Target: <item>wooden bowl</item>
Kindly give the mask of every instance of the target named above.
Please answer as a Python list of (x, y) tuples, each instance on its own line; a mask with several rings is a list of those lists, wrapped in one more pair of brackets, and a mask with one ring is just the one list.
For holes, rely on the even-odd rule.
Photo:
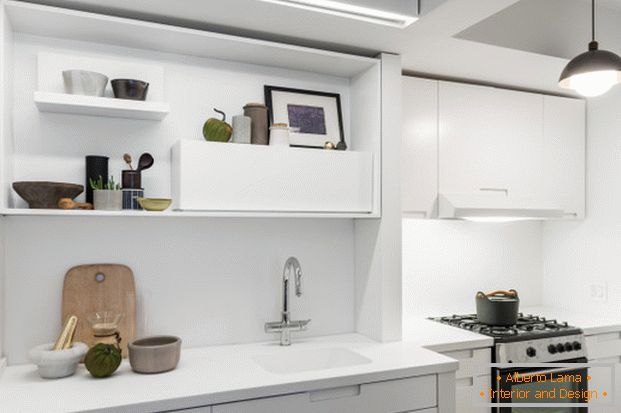
[(146, 374), (153, 374), (166, 372), (175, 369), (179, 361), (182, 341), (179, 337), (171, 336), (154, 336), (133, 341), (128, 344), (130, 365), (135, 372)]
[(73, 200), (77, 196), (84, 191), (84, 186), (76, 184), (55, 182), (37, 181), (24, 181), (20, 182), (14, 182), (12, 185), (17, 194), (29, 204), (29, 208), (40, 209), (58, 209), (58, 201), (62, 198), (69, 198)]

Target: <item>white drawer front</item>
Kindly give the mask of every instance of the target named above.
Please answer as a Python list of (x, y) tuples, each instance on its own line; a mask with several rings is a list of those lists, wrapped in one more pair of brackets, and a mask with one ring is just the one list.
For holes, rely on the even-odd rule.
[(398, 413), (433, 408), (437, 405), (436, 375), (365, 384), (334, 389), (330, 389), (306, 393), (301, 393), (283, 396), (252, 400), (213, 406), (213, 413), (343, 413), (347, 412), (366, 413)]
[(585, 337), (587, 354), (589, 359), (598, 359), (621, 356), (621, 332), (616, 332), (612, 333), (602, 334)]
[(459, 361), (459, 368), (455, 375), (457, 379), (489, 374), (490, 370), (489, 363), (491, 363), (491, 348), (482, 348), (484, 349), (464, 350), (441, 353), (447, 356), (455, 359)]

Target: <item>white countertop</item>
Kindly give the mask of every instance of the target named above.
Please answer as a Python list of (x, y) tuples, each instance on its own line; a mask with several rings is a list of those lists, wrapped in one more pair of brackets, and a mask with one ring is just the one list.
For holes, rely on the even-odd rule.
[[(219, 346), (182, 350), (181, 362), (175, 371), (157, 375), (141, 375), (133, 373), (126, 361), (112, 377), (105, 379), (92, 379), (82, 365), (73, 377), (56, 380), (40, 379), (33, 365), (7, 367), (0, 379), (0, 405), (3, 411), (14, 413), (44, 413), (84, 411), (129, 412), (135, 413), (202, 406), (262, 397), (430, 374), (454, 371), (459, 366), (456, 361), (424, 348), (414, 342), (379, 343), (357, 334), (308, 339), (296, 339), (290, 348), (283, 348), (275, 343), (263, 343)], [(343, 348), (351, 350), (371, 360), (369, 364), (288, 374), (269, 373), (253, 361), (253, 357), (284, 352), (295, 352), (323, 348)]]
[(585, 335), (592, 335), (613, 332), (617, 332), (621, 331), (621, 311), (618, 313), (589, 311), (589, 308), (582, 308), (579, 310), (571, 310), (541, 306), (536, 307), (527, 307), (519, 309), (522, 313), (543, 316), (549, 319), (555, 319), (560, 322), (566, 321), (570, 325), (578, 327), (582, 329)]
[(438, 352), (444, 352), (489, 347), (493, 347), (493, 338), (427, 319), (421, 316), (404, 318), (403, 323), (403, 341), (413, 344)]

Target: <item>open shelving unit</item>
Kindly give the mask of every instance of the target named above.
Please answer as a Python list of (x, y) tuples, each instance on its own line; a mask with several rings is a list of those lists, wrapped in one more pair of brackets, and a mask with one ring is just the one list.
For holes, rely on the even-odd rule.
[[(262, 100), (262, 85), (269, 83), (309, 89), (338, 91), (342, 98), (348, 153), (339, 158), (329, 153), (313, 150), (307, 158), (292, 150), (298, 168), (287, 162), (278, 170), (278, 157), (267, 161), (265, 170), (246, 168), (253, 155), (243, 157), (235, 146), (219, 147), (219, 156), (227, 160), (224, 165), (246, 171), (260, 184), (251, 190), (266, 192), (253, 198), (264, 202), (260, 205), (236, 203), (230, 207), (223, 203), (193, 203), (191, 208), (180, 208), (158, 215), (164, 217), (209, 216), (371, 218), (380, 218), (381, 78), (381, 59), (365, 57), (116, 17), (8, 0), (3, 4), (11, 34), (5, 37), (5, 51), (22, 42), (32, 48), (38, 59), (37, 87), (32, 94), (42, 126), (48, 121), (55, 128), (58, 122), (53, 116), (89, 115), (95, 128), (109, 128), (112, 137), (137, 128), (130, 124), (116, 131), (117, 120), (103, 124), (105, 118), (118, 118), (125, 123), (134, 119), (158, 121), (163, 125), (153, 129), (153, 138), (132, 137), (132, 142), (155, 153), (157, 169), (152, 188), (145, 188), (145, 196), (173, 197), (189, 185), (170, 176), (177, 175), (170, 160), (172, 146), (180, 139), (187, 139), (189, 133), (202, 140), (197, 132), (207, 116), (190, 118), (180, 114), (196, 106), (215, 107), (231, 95), (248, 96), (229, 112), (240, 110), (244, 103)], [(45, 146), (44, 142), (24, 150), (30, 143), (24, 140), (40, 140), (36, 125), (27, 131), (21, 127), (25, 120), (14, 118), (14, 123), (20, 126), (3, 138), (2, 156), (9, 166), (2, 175), (4, 194), (0, 207), (2, 215), (23, 216), (157, 216), (134, 211), (28, 211), (24, 202), (13, 193), (10, 184), (19, 180), (42, 180), (76, 182), (84, 182), (79, 156), (99, 153), (101, 145), (95, 136), (81, 140), (82, 154), (71, 154), (71, 166), (59, 177), (52, 160), (67, 156), (54, 149), (51, 154), (37, 148)], [(140, 102), (104, 97), (77, 96), (63, 93), (59, 80), (61, 70), (80, 68), (83, 63), (86, 70), (114, 70), (119, 66), (137, 65), (136, 72), (149, 74), (156, 79), (157, 94), (153, 101)], [(179, 78), (178, 72), (182, 67), (170, 68), (169, 53), (189, 60), (191, 65), (208, 67), (204, 77), (213, 81), (204, 96), (221, 96), (210, 105), (190, 95), (194, 90), (178, 91), (188, 80)], [(269, 181), (284, 175), (297, 184), (314, 183), (312, 170), (315, 164), (323, 181), (323, 188), (318, 184), (312, 196), (301, 196), (293, 191), (270, 192)], [(247, 189), (242, 179), (235, 179), (234, 173), (228, 173), (211, 182), (240, 195)], [(62, 121), (67, 124), (66, 136), (55, 137), (59, 145), (70, 144), (75, 131), (70, 128), (74, 118), (64, 117)], [(346, 197), (334, 207), (322, 208), (319, 199), (330, 200), (336, 197)], [(209, 182), (219, 171), (205, 169), (197, 179)], [(172, 137), (169, 131), (183, 131), (190, 123), (200, 127)], [(7, 56), (4, 71), (16, 71), (16, 64)], [(333, 159), (344, 159), (344, 165), (335, 165)], [(36, 160), (39, 165), (35, 168), (28, 166)], [(168, 95), (164, 102), (164, 81)], [(337, 182), (341, 192), (333, 192)], [(49, 156), (50, 164), (40, 162)], [(38, 176), (29, 172), (36, 169)]]
[[(399, 116), (402, 66), (398, 56), (387, 54), (372, 58), (34, 4), (20, 1), (0, 0), (0, 228), (10, 247), (0, 245), (0, 254), (7, 256), (0, 268), (0, 289), (6, 285), (0, 296), (8, 323), (0, 327), (0, 353), (8, 356), (10, 362), (25, 360), (23, 352), (38, 338), (23, 334), (23, 325), (34, 325), (38, 337), (51, 336), (55, 326), (35, 315), (59, 310), (55, 295), (48, 293), (55, 288), (56, 277), (68, 263), (90, 260), (139, 259), (142, 281), (161, 290), (177, 287), (176, 277), (185, 276), (190, 283), (208, 280), (211, 298), (227, 294), (223, 275), (242, 273), (251, 280), (254, 268), (244, 272), (243, 265), (251, 266), (281, 254), (312, 254), (316, 271), (354, 290), (348, 298), (347, 328), (380, 340), (396, 340), (400, 333), (400, 289)], [(172, 149), (180, 140), (210, 146), (202, 139), (201, 128), (215, 106), (231, 116), (241, 113), (244, 104), (264, 101), (264, 85), (340, 93), (345, 137), (347, 153), (294, 148), (278, 153), (267, 147), (245, 147), (252, 153), (240, 154), (240, 145), (221, 143), (218, 167), (215, 162), (189, 187), (217, 183), (220, 189), (253, 181), (269, 185), (274, 176), (284, 176), (291, 182), (320, 192), (315, 199), (328, 198), (330, 192), (321, 188), (343, 188), (356, 202), (319, 210), (299, 194), (294, 208), (249, 205), (243, 210), (214, 206), (162, 212), (55, 210), (28, 209), (11, 187), (12, 182), (41, 180), (84, 183), (84, 157), (89, 154), (110, 156), (110, 174), (120, 174), (123, 153), (152, 153), (156, 164), (142, 175), (146, 197), (172, 198), (176, 188)], [(40, 85), (38, 61), (43, 54), (83, 57), (94, 62), (111, 61), (162, 72), (161, 90), (134, 110), (130, 102), (95, 100), (64, 96), (57, 83)], [(221, 272), (212, 266), (213, 257), (200, 255), (206, 250), (216, 251), (219, 264), (230, 262), (234, 272)], [(206, 301), (204, 293), (178, 305), (189, 310)], [(58, 83), (60, 66), (67, 60), (51, 57), (52, 74)], [(244, 289), (253, 288), (252, 297), (268, 297), (267, 290), (256, 291), (254, 282), (243, 282)], [(229, 312), (215, 315), (230, 325), (238, 325)], [(261, 170), (252, 169), (253, 156), (264, 156)], [(142, 264), (158, 262), (147, 275)], [(284, 191), (274, 195), (282, 206), (283, 194), (296, 191)], [(24, 305), (37, 310), (23, 313)], [(102, 67), (101, 73), (108, 73), (112, 66)], [(332, 295), (333, 283), (324, 283)], [(339, 293), (334, 302), (344, 301)]]

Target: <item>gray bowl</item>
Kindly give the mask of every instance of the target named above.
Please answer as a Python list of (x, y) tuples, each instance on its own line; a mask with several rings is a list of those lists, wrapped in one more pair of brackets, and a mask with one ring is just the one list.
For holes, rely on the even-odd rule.
[(105, 91), (108, 81), (108, 77), (100, 73), (90, 71), (78, 70), (65, 70), (63, 74), (64, 85), (66, 93), (77, 95), (96, 96), (100, 97), (104, 96)]
[(135, 372), (146, 374), (153, 374), (166, 372), (175, 369), (179, 361), (182, 341), (179, 337), (171, 336), (155, 336), (136, 340), (128, 345), (130, 365)]

